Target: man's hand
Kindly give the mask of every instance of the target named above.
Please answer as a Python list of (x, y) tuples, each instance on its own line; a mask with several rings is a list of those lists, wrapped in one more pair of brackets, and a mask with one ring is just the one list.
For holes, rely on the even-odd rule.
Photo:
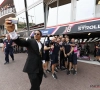
[(51, 45), (51, 49), (55, 48), (54, 47), (54, 45)]
[(65, 57), (68, 57), (66, 56), (68, 55), (64, 54)]
[(98, 48), (98, 46), (95, 47)]
[(66, 55), (69, 56), (71, 54), (69, 53)]
[(5, 27), (8, 32), (13, 32), (15, 29), (15, 25), (13, 23), (12, 25), (11, 18), (7, 18), (6, 20), (5, 18)]

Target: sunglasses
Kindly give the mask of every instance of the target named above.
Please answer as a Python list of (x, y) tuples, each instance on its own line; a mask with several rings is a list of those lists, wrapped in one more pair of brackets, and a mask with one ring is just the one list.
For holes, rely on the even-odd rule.
[(34, 33), (34, 35), (41, 35), (38, 33)]

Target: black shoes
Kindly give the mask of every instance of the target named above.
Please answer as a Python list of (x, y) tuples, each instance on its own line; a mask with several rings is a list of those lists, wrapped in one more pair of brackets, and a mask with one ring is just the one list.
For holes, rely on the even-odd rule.
[(9, 64), (9, 62), (5, 62), (4, 65)]
[(48, 69), (47, 68), (46, 73), (50, 73), (52, 72)]
[(72, 72), (68, 70), (67, 73), (67, 75), (70, 75), (71, 73)]
[(70, 75), (72, 73), (74, 75), (78, 74), (77, 73), (77, 71), (73, 69), (72, 71), (68, 70), (67, 73), (67, 75)]
[(58, 68), (55, 68), (54, 72), (55, 70), (56, 74), (58, 72)]
[(77, 71), (75, 70), (73, 70), (73, 75), (76, 75), (77, 73)]
[(11, 60), (14, 61), (14, 59)]
[(54, 73), (53, 72), (52, 77), (55, 79), (57, 79), (57, 75)]
[(100, 60), (96, 60), (99, 62), (100, 64)]
[(97, 61), (100, 63), (100, 60), (94, 60)]
[(46, 79), (47, 77), (47, 76), (43, 71), (43, 75)]

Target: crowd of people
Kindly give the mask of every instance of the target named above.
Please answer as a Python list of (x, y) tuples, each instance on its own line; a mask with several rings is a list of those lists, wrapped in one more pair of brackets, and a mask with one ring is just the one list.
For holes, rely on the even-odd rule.
[(8, 13), (13, 12), (15, 12), (15, 9), (13, 4), (8, 4), (3, 7), (0, 7), (0, 16), (1, 16)]
[[(58, 72), (58, 70), (66, 70), (67, 75), (71, 74), (71, 73), (75, 75), (77, 74), (77, 59), (78, 57), (87, 56), (88, 58), (90, 50), (90, 49), (88, 44), (87, 44), (83, 47), (85, 48), (83, 51), (82, 46), (82, 45), (78, 43), (76, 43), (74, 38), (71, 39), (71, 41), (67, 35), (63, 36), (62, 35), (60, 36), (54, 36), (50, 38), (50, 36), (47, 36), (42, 44), (44, 44), (44, 48), (43, 53), (44, 51), (43, 60), (43, 66), (44, 72), (43, 74), (45, 78), (47, 77), (46, 73), (50, 73), (50, 72), (52, 73), (52, 77), (55, 79), (57, 79), (57, 76), (55, 72)], [(13, 50), (10, 50), (11, 52), (16, 53), (21, 53), (26, 52), (27, 54), (27, 48), (25, 47), (18, 46), (17, 44), (10, 42), (12, 44), (12, 48), (9, 49), (12, 49), (13, 47)], [(100, 48), (99, 50), (100, 43), (96, 44), (98, 43), (95, 44), (94, 57), (96, 57), (96, 60), (94, 60), (95, 61), (97, 60), (98, 61), (100, 62), (99, 53), (100, 55)], [(9, 48), (9, 44), (7, 44), (9, 42), (6, 40), (4, 40), (4, 43), (6, 43), (7, 46), (5, 46)], [(6, 60), (5, 65), (8, 61), (9, 63), (8, 52), (7, 56), (4, 57), (6, 57), (5, 60), (7, 59), (7, 62)], [(85, 51), (85, 55), (84, 53)], [(9, 40), (9, 37), (8, 38)]]
[[(71, 41), (69, 41), (69, 37), (68, 36), (64, 37), (60, 36), (58, 37), (56, 36), (51, 38), (51, 41), (49, 36), (48, 36), (46, 41), (44, 41), (44, 48), (43, 53), (44, 51), (43, 60), (43, 66), (44, 72), (43, 74), (45, 78), (47, 77), (46, 72), (48, 72), (48, 73), (52, 72), (52, 77), (55, 79), (57, 79), (57, 76), (55, 72), (58, 72), (58, 69), (62, 70), (66, 70), (67, 74), (67, 75), (71, 74), (71, 70), (73, 70), (73, 73), (74, 75), (77, 74), (77, 53), (78, 49), (77, 48), (77, 44), (75, 42), (74, 38), (71, 39)], [(5, 51), (6, 55), (5, 53), (5, 61), (7, 61), (3, 64), (5, 64), (9, 63), (9, 56), (7, 55), (11, 54), (9, 55), (13, 57), (12, 60), (14, 60), (14, 57), (13, 53), (27, 52), (25, 46), (24, 48), (19, 46), (14, 43), (12, 43), (12, 39), (11, 41), (9, 35), (7, 35), (7, 39), (3, 41), (5, 42), (4, 43)], [(3, 49), (4, 52), (4, 47)], [(8, 42), (9, 40), (9, 44)]]
[[(44, 58), (43, 63), (44, 75), (43, 73), (44, 77), (48, 77), (47, 76), (45, 72), (52, 73), (52, 77), (55, 79), (57, 79), (57, 76), (55, 72), (58, 72), (58, 69), (62, 70), (66, 70), (67, 75), (71, 74), (72, 71), (72, 74), (76, 75), (77, 73), (77, 52), (78, 50), (76, 42), (75, 44), (75, 40), (74, 38), (70, 39), (72, 40), (70, 41), (68, 36), (62, 37), (64, 36), (54, 36), (56, 37), (52, 37), (50, 41), (50, 39), (49, 36), (46, 42), (45, 40), (44, 47)], [(50, 65), (50, 67), (50, 68), (47, 67)], [(50, 62), (50, 63), (49, 65), (49, 60)]]

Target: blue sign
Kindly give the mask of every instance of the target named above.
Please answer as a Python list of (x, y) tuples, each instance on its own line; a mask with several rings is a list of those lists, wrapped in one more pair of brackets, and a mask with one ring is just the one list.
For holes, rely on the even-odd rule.
[[(43, 36), (48, 35), (52, 35), (52, 34), (55, 30), (57, 28), (47, 28), (49, 29), (41, 30)], [(30, 36), (32, 36), (30, 37), (34, 36), (34, 31), (33, 31)]]

